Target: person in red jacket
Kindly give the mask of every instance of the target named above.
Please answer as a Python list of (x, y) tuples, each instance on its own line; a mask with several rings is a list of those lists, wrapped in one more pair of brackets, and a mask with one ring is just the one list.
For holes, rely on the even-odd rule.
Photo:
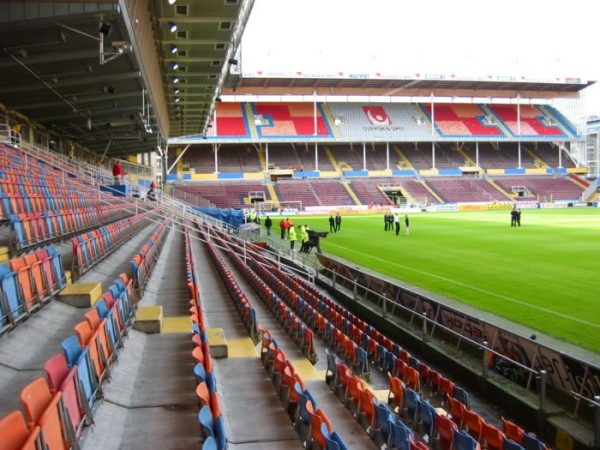
[(118, 160), (114, 165), (112, 169), (115, 184), (120, 185), (123, 183), (123, 176), (124, 174), (123, 169), (120, 162)]

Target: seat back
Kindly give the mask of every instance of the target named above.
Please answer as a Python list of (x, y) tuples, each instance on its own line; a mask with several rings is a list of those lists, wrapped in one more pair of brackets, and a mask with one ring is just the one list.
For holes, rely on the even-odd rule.
[(454, 450), (479, 450), (481, 449), (480, 445), (477, 440), (472, 437), (467, 431), (463, 430), (454, 430), (453, 435), (453, 446)]
[(44, 365), (44, 370), (45, 370), (49, 388), (52, 393), (55, 393), (59, 388), (62, 382), (66, 376), (68, 374), (69, 370), (66, 359), (63, 353), (57, 353), (46, 361)]
[(0, 419), (0, 436), (2, 436), (2, 442), (3, 448), (10, 449), (21, 449), (29, 437), (30, 433), (27, 426), (24, 418), (22, 414), (18, 409), (9, 413)]
[(44, 411), (50, 403), (52, 399), (52, 394), (45, 378), (39, 377), (34, 380), (22, 389), (20, 393), (20, 398), (23, 404), (28, 427), (31, 431), (38, 423), (39, 419)]

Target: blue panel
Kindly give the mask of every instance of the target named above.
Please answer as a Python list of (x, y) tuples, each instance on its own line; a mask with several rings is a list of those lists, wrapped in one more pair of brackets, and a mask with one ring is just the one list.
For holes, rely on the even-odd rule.
[(167, 181), (174, 181), (178, 180), (178, 175), (176, 174), (168, 174), (167, 177)]
[(459, 169), (439, 169), (437, 173), (441, 176), (462, 176), (462, 171)]
[[(567, 169), (565, 168), (556, 168), (555, 167), (554, 172), (560, 174), (565, 174), (567, 173)], [(547, 173), (552, 173), (552, 170), (550, 169), (548, 169)]]
[(403, 169), (401, 170), (393, 170), (392, 173), (393, 176), (411, 176), (411, 177), (415, 175), (415, 171), (411, 169)]
[(300, 172), (296, 172), (293, 174), (293, 178), (318, 178), (320, 175), (320, 171), (298, 171)]
[(353, 170), (351, 171), (345, 171), (344, 174), (345, 176), (352, 177), (365, 177), (369, 175), (368, 171), (364, 170)]
[(505, 171), (504, 171), (506, 175), (521, 175), (526, 173), (526, 171), (524, 168), (518, 169), (520, 168), (515, 168), (513, 169), (505, 169)]
[(241, 172), (233, 172), (231, 173), (219, 173), (217, 177), (219, 179), (243, 179), (245, 175)]
[(190, 174), (183, 174), (182, 177), (183, 180), (190, 180), (192, 179), (192, 175)]

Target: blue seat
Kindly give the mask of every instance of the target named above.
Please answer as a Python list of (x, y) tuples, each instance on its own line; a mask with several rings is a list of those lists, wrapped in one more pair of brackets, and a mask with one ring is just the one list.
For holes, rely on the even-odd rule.
[(2, 323), (1, 327), (5, 327), (9, 322), (14, 325), (17, 322), (27, 317), (28, 313), (27, 307), (20, 293), (17, 275), (16, 273), (10, 270), (10, 266), (6, 263), (2, 263), (0, 266), (0, 298), (3, 303)]
[(480, 444), (465, 430), (459, 430), (455, 429), (453, 433), (453, 450), (480, 450)]
[(420, 367), (420, 361), (415, 357), (410, 355), (408, 363), (409, 367), (411, 367), (417, 370), (418, 371)]
[(329, 436), (325, 436), (326, 447), (325, 450), (348, 450), (348, 447), (341, 437), (337, 431), (333, 431)]
[(25, 232), (22, 220), (15, 214), (10, 214), (9, 217), (10, 225), (14, 239), (14, 244), (18, 250), (23, 249), (30, 245), (25, 236)]
[(543, 442), (539, 440), (535, 434), (531, 433), (524, 433), (522, 442), (522, 446), (527, 450), (544, 450), (545, 446)]
[(201, 363), (197, 363), (194, 367), (194, 375), (195, 375), (198, 382), (202, 382), (202, 381), (206, 382), (206, 372), (203, 364)]
[(335, 386), (336, 377), (337, 371), (337, 366), (340, 361), (336, 354), (332, 352), (326, 347), (325, 350), (327, 361), (327, 367), (325, 375), (325, 379), (327, 383), (331, 386)]
[(82, 352), (78, 337), (76, 335), (72, 335), (62, 340), (60, 345), (62, 349), (69, 368), (71, 368), (76, 364), (78, 359)]
[(386, 350), (385, 355), (385, 370), (390, 373), (395, 374), (396, 363), (397, 357), (391, 352), (387, 352)]
[(219, 415), (214, 422), (215, 424), (214, 431), (215, 433), (215, 437), (217, 441), (217, 446), (219, 450), (224, 450), (228, 448), (227, 441), (227, 436), (224, 425), (224, 421), (222, 415)]
[[(309, 397), (309, 394), (307, 390), (302, 390), (299, 382), (296, 382), (294, 386), (299, 398), (299, 405), (297, 411), (297, 417), (295, 418), (295, 422), (296, 428), (300, 430), (301, 426), (308, 428), (311, 420), (309, 412), (310, 407), (313, 411), (317, 409), (316, 403), (312, 403), (312, 401)], [(310, 406), (308, 405), (310, 402)]]
[(419, 404), (420, 398), (419, 394), (412, 389), (405, 385), (404, 390), (404, 399), (403, 401), (406, 407), (408, 420), (412, 423), (416, 420), (419, 409)]
[(375, 362), (378, 368), (385, 368), (385, 366), (387, 358), (387, 350), (381, 345), (380, 344), (377, 348), (377, 353), (375, 356)]
[(100, 318), (103, 319), (107, 317), (109, 311), (108, 304), (107, 306), (105, 299), (101, 299), (94, 304)]
[(89, 347), (85, 347), (81, 352), (76, 362), (78, 378), (79, 378), (88, 407), (91, 410), (95, 404), (97, 399), (102, 396), (102, 391), (89, 352)]
[(206, 382), (208, 387), (211, 394), (215, 392), (216, 392), (216, 379), (214, 375), (214, 372), (210, 371), (212, 372), (206, 373)]
[(55, 274), (59, 283), (61, 290), (67, 285), (66, 277), (62, 263), (61, 254), (52, 246), (48, 246), (47, 251), (48, 255), (52, 258), (52, 263), (54, 268)]
[(390, 436), (388, 444), (388, 448), (392, 448), (396, 450), (410, 450), (410, 442), (414, 440), (414, 434), (403, 422), (398, 420), (390, 422)]
[(391, 434), (391, 425), (395, 420), (395, 416), (387, 404), (383, 402), (374, 401), (375, 411), (375, 431), (379, 431), (382, 437), (383, 441), (387, 443)]
[(453, 397), (460, 401), (465, 407), (469, 408), (469, 399), (468, 392), (462, 388), (456, 385), (454, 385), (453, 390)]
[(107, 319), (107, 325), (108, 335), (110, 339), (110, 342), (112, 346), (113, 352), (116, 356), (116, 349), (121, 346), (121, 337), (116, 323), (115, 312), (116, 308), (111, 308), (108, 312), (106, 319)]
[(204, 441), (202, 445), (202, 450), (218, 450), (217, 443), (214, 437), (212, 436), (208, 436), (208, 437), (204, 439)]
[(435, 432), (435, 422), (436, 414), (435, 409), (428, 401), (420, 399), (419, 402), (419, 419), (423, 427), (423, 433), (430, 438), (434, 436)]
[(203, 434), (205, 438), (212, 437), (216, 439), (214, 428), (214, 423), (212, 415), (212, 411), (211, 411), (209, 406), (205, 405), (200, 410), (198, 414), (198, 419), (200, 423), (202, 428)]
[(359, 376), (364, 376), (369, 374), (370, 370), (367, 351), (363, 348), (357, 347), (356, 349), (355, 356), (356, 362), (355, 367), (357, 372)]
[(524, 450), (524, 447), (523, 447), (516, 442), (512, 440), (505, 437), (503, 441), (503, 450)]

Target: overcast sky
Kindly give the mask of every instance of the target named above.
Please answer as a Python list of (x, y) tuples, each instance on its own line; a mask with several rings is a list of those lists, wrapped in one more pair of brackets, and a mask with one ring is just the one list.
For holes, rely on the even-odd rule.
[[(422, 0), (411, 2), (396, 0), (256, 0), (242, 42), (242, 71), (246, 71), (351, 72), (380, 72), (400, 75), (418, 73), (475, 76), (499, 75), (550, 79), (556, 77), (576, 77), (588, 80), (600, 80), (600, 59), (598, 55), (597, 14), (590, 9), (594, 3), (587, 0), (571, 0), (565, 3), (554, 0), (505, 0), (501, 2), (483, 2), (475, 0)], [(600, 99), (596, 105), (595, 95), (589, 95), (594, 103), (586, 109), (600, 114)], [(592, 91), (600, 91), (600, 86), (595, 86)]]

